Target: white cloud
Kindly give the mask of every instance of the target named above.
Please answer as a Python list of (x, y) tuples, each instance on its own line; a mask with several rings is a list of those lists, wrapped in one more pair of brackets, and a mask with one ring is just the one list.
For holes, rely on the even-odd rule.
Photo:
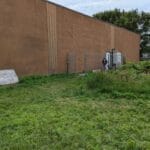
[(137, 9), (141, 11), (149, 11), (150, 13), (150, 0), (51, 0), (51, 1), (62, 5), (67, 7), (78, 11), (86, 14), (91, 15), (97, 12), (104, 11), (104, 10), (108, 10), (116, 8), (128, 10), (135, 9)]

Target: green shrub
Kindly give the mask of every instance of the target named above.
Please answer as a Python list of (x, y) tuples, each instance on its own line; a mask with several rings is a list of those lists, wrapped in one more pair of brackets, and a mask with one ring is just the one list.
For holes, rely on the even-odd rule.
[(129, 99), (133, 98), (142, 97), (143, 99), (143, 94), (145, 98), (146, 98), (150, 96), (149, 92), (150, 90), (150, 77), (146, 70), (149, 66), (149, 62), (143, 62), (136, 64), (130, 63), (123, 66), (119, 69), (115, 71), (102, 72), (98, 73), (89, 73), (86, 79), (86, 84), (88, 89), (91, 90), (91, 89), (97, 91), (97, 93), (106, 93), (110, 95), (115, 98), (119, 97), (119, 98), (123, 97)]
[(104, 89), (104, 88), (109, 86), (113, 84), (113, 81), (111, 77), (107, 75), (109, 74), (105, 73), (101, 72), (103, 73), (94, 73), (96, 74), (92, 73), (87, 76), (87, 86), (89, 89), (93, 89), (97, 88)]
[(130, 72), (131, 70), (136, 73), (146, 73), (146, 74), (150, 73), (150, 61), (142, 61), (138, 63), (128, 63), (122, 66), (119, 70), (119, 71), (126, 70)]
[(108, 72), (105, 73), (101, 72), (103, 73), (89, 74), (89, 75), (87, 79), (87, 87), (90, 89), (98, 89), (96, 90), (102, 92), (107, 93), (111, 93), (115, 90), (116, 91), (122, 91), (128, 86), (127, 83), (128, 82), (121, 81), (118, 77), (118, 76)]

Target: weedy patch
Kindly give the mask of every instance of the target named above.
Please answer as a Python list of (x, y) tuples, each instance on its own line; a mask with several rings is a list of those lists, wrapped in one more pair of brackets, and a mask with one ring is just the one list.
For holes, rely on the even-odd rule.
[(134, 74), (134, 78), (129, 75), (129, 80), (126, 80), (119, 78), (121, 72), (128, 69), (119, 68), (121, 69), (115, 72), (97, 73), (89, 73), (85, 76), (71, 75), (57, 75), (41, 77), (41, 76), (23, 78), (19, 84), (12, 86), (0, 87), (0, 149), (4, 150), (7, 149), (34, 149), (64, 149), (69, 150), (84, 149), (91, 150), (108, 149), (145, 150), (150, 149), (150, 97), (149, 93), (150, 89), (150, 84), (149, 75), (143, 72), (139, 74), (135, 71), (129, 71), (129, 74)]

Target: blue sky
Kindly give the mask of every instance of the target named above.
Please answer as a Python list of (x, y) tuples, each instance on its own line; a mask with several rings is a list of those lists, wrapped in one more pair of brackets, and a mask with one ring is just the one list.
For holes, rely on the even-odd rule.
[(94, 14), (94, 13), (106, 10), (108, 10), (116, 8), (128, 10), (135, 9), (137, 8), (138, 10), (143, 11), (150, 12), (150, 0), (49, 0), (51, 1), (60, 4), (64, 6), (75, 10), (81, 12), (85, 14), (90, 15)]

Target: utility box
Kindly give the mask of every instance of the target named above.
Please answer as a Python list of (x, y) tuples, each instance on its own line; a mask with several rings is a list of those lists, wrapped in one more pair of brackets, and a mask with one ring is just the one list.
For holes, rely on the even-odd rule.
[(123, 63), (123, 56), (121, 52), (117, 52), (113, 54), (113, 62), (116, 66), (117, 68), (121, 66)]
[(106, 58), (108, 63), (108, 67), (109, 69), (121, 67), (119, 66), (123, 65), (124, 61), (123, 62), (124, 59), (123, 54), (120, 52), (112, 52), (114, 53), (110, 52), (108, 52), (105, 54), (105, 58)]

